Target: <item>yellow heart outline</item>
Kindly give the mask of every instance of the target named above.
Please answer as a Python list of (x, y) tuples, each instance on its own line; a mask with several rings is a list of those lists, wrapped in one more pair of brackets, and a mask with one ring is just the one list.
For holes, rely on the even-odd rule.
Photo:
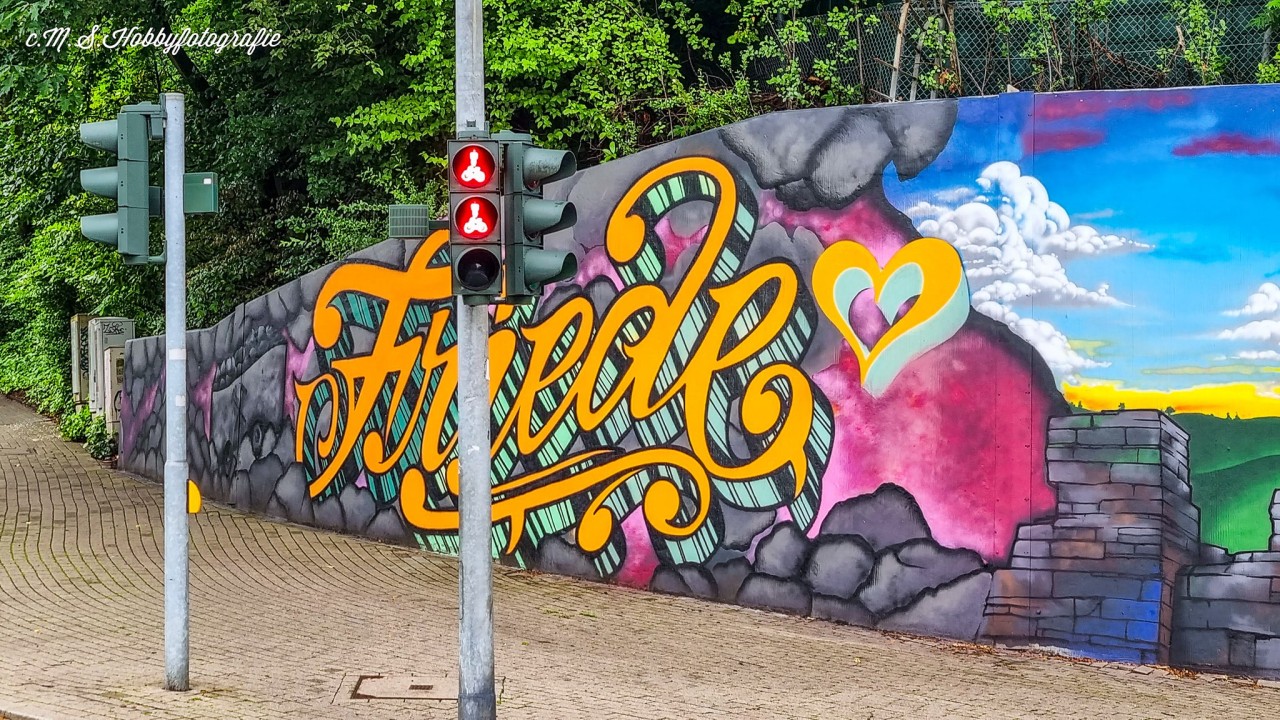
[[(880, 396), (910, 361), (941, 344), (954, 335), (966, 321), (969, 311), (969, 290), (961, 259), (954, 247), (941, 239), (926, 237), (907, 243), (882, 267), (868, 249), (855, 241), (843, 240), (828, 246), (815, 263), (812, 278), (817, 303), (827, 317), (843, 335), (858, 359), (862, 387), (874, 396)], [(890, 324), (888, 331), (870, 349), (857, 335), (847, 317), (854, 300), (864, 290), (872, 290), (877, 306)], [(918, 299), (902, 318), (894, 320), (901, 305), (912, 297)]]

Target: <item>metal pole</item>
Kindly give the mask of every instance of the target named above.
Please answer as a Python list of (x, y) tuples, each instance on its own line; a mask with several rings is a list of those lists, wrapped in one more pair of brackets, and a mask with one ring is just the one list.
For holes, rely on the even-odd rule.
[(189, 689), (189, 637), (187, 485), (188, 481), (186, 383), (186, 310), (184, 183), (185, 166), (184, 99), (183, 94), (167, 93), (162, 95), (164, 110), (164, 217), (166, 265), (165, 269), (166, 421), (166, 457), (164, 477), (165, 653), (165, 686), (167, 690), (185, 691)]
[[(488, 349), (490, 322), (486, 305), (466, 305), (460, 297), (457, 306), (458, 411), (459, 501), (460, 525), (459, 720), (495, 720), (496, 712), (492, 618), (492, 561), (491, 546), (492, 518), (490, 460), (490, 411)], [(459, 133), (487, 130), (484, 103), (483, 14), (481, 0), (455, 0), (456, 37), (456, 125)]]

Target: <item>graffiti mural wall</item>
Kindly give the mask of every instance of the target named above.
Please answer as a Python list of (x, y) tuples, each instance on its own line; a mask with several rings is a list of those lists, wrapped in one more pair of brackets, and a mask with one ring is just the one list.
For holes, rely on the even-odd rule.
[[(1189, 90), (1034, 94), (774, 113), (586, 170), (548, 190), (577, 204), (579, 223), (549, 242), (578, 252), (579, 275), (548, 290), (535, 307), (496, 307), (491, 338), (494, 557), (509, 564), (882, 628), (992, 642), (1052, 646), (1091, 657), (1280, 672), (1280, 552), (1273, 553), (1273, 496), (1280, 482), (1280, 287), (1280, 259), (1263, 230), (1280, 203), (1280, 88), (1264, 86)], [(456, 363), (444, 232), (425, 238), (388, 240), (245, 305), (213, 328), (190, 333), (191, 474), (207, 497), (270, 515), (446, 553), (457, 550)], [(163, 474), (163, 340), (150, 337), (130, 344), (121, 456), (124, 467), (155, 478)]]

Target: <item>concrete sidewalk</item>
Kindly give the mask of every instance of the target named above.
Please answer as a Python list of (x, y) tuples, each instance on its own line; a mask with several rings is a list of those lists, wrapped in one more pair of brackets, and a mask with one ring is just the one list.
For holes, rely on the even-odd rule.
[[(77, 446), (59, 439), (51, 423), (0, 396), (0, 717), (53, 718), (456, 718), (454, 702), (428, 699), (352, 699), (355, 695), (433, 695), (435, 688), (456, 689), (457, 567), (447, 558), (265, 520), (210, 505), (192, 520), (192, 693), (163, 692), (161, 488), (104, 469)], [(499, 568), (495, 578), (496, 652), (501, 718), (673, 718), (857, 718), (1253, 718), (1267, 716), (1280, 706), (1280, 690), (1247, 682), (1207, 676), (1180, 678), (1159, 669), (1099, 665), (901, 637), (809, 620)]]

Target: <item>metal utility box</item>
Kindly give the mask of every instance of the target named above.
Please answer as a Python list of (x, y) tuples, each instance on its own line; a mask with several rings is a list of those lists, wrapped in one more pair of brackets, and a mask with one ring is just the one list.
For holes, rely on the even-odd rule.
[(108, 403), (105, 399), (105, 388), (106, 380), (105, 351), (109, 348), (124, 348), (125, 343), (135, 337), (135, 325), (133, 320), (117, 317), (100, 317), (89, 320), (89, 343), (88, 356), (90, 361), (89, 376), (89, 408), (92, 413), (103, 414)]
[(73, 401), (74, 405), (77, 409), (89, 403), (90, 394), (89, 387), (90, 363), (89, 354), (89, 322), (98, 316), (86, 314), (77, 314), (71, 317), (70, 326), (71, 370), (71, 382)]
[(120, 414), (124, 383), (125, 365), (125, 352), (123, 347), (109, 347), (104, 352), (103, 360), (105, 369), (103, 388), (103, 403), (105, 421), (111, 433), (118, 436), (120, 431)]

